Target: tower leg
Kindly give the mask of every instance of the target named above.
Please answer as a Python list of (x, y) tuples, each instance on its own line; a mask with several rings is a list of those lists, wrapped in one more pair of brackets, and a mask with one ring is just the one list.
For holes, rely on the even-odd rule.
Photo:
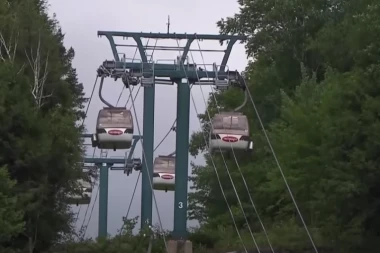
[(187, 236), (187, 209), (188, 177), (189, 135), (189, 124), (190, 102), (190, 85), (186, 82), (178, 83), (177, 96), (177, 116), (176, 139), (176, 157), (175, 180), (175, 191), (174, 214), (174, 223), (173, 238), (176, 240), (186, 240)]
[(107, 237), (107, 228), (108, 205), (108, 188), (109, 166), (105, 164), (103, 164), (100, 168), (100, 172), (99, 193), (99, 211), (98, 232), (98, 237)]
[(154, 138), (154, 115), (155, 93), (155, 87), (154, 83), (152, 87), (144, 87), (144, 104), (143, 115), (144, 119), (143, 124), (143, 146), (144, 150), (142, 158), (142, 185), (141, 208), (141, 230), (147, 225), (152, 225), (152, 189), (150, 184), (153, 180), (153, 160)]

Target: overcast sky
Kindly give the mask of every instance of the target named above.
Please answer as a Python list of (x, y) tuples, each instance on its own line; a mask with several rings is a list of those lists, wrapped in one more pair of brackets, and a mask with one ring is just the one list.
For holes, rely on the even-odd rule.
[[(65, 35), (65, 47), (74, 47), (76, 54), (74, 63), (79, 79), (84, 85), (86, 96), (89, 96), (96, 77), (96, 70), (105, 59), (114, 60), (108, 40), (104, 37), (98, 38), (97, 31), (153, 32), (166, 32), (167, 15), (170, 15), (171, 24), (170, 32), (182, 33), (217, 34), (216, 22), (223, 17), (231, 16), (238, 11), (237, 0), (210, 0), (206, 1), (196, 0), (191, 1), (177, 0), (145, 0), (133, 1), (111, 0), (107, 1), (99, 0), (49, 0), (50, 6), (50, 14), (56, 14)], [(119, 171), (110, 171), (109, 181), (108, 233), (115, 234), (122, 224), (122, 216), (125, 216), (137, 178), (138, 172), (128, 176)], [(176, 86), (161, 86), (156, 86), (155, 111), (155, 144), (156, 146), (168, 131), (176, 117)], [(158, 208), (164, 229), (173, 229), (174, 192), (154, 192), (158, 202)], [(229, 69), (242, 71), (247, 63), (243, 44), (236, 44), (233, 49), (228, 63)], [(117, 101), (123, 86), (121, 81), (105, 80), (104, 97), (114, 105)], [(95, 123), (98, 111), (104, 106), (95, 93), (85, 124), (90, 134), (95, 130)], [(202, 88), (193, 86), (192, 91), (199, 112), (204, 112), (205, 106), (203, 96), (206, 100), (211, 88), (204, 86)], [(220, 63), (224, 53), (204, 53), (204, 63), (199, 52), (193, 52), (193, 56), (197, 65)], [(175, 150), (175, 135), (173, 131), (162, 145), (156, 150), (155, 156), (169, 154)], [(98, 226), (98, 204), (96, 201), (86, 236), (96, 237)], [(139, 183), (133, 202), (129, 218), (140, 216), (141, 184)], [(141, 132), (143, 124), (143, 92), (142, 88), (135, 102)], [(174, 60), (180, 52), (155, 51), (153, 60)], [(196, 116), (193, 103), (191, 104), (190, 123), (190, 133), (199, 130), (199, 121)], [(199, 46), (203, 49), (225, 49), (217, 42), (201, 41)], [(124, 47), (119, 52), (125, 53), (127, 58), (132, 58), (136, 49)], [(157, 46), (176, 46), (176, 41), (159, 40)], [(124, 106), (130, 93), (125, 89), (118, 105)], [(81, 206), (78, 224), (82, 224), (87, 206)], [(123, 151), (109, 151), (108, 157), (125, 156)], [(153, 224), (158, 222), (156, 209), (153, 204)], [(139, 144), (135, 152), (135, 157), (141, 157), (142, 150)], [(189, 157), (189, 161), (203, 162), (202, 157)], [(133, 44), (133, 39), (128, 39), (122, 44)], [(198, 44), (193, 42), (192, 49), (198, 49)], [(187, 226), (195, 226), (196, 222), (190, 221)], [(91, 203), (87, 215), (88, 219), (93, 203)], [(92, 149), (88, 149), (88, 156), (92, 156)], [(153, 46), (156, 41), (152, 40), (148, 44)], [(92, 192), (95, 198), (97, 188)], [(189, 165), (189, 176), (192, 171)], [(130, 101), (127, 107), (132, 106)], [(75, 207), (75, 212), (80, 209)], [(96, 156), (100, 155), (97, 150)], [(186, 42), (182, 41), (181, 46)]]

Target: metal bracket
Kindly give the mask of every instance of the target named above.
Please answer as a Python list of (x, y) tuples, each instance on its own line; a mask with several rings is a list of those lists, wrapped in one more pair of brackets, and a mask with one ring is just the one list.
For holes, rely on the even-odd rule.
[(102, 76), (101, 79), (99, 90), (99, 97), (102, 102), (107, 106), (111, 108), (115, 107), (114, 106), (105, 100), (102, 95), (102, 91), (104, 82), (104, 76)]
[[(145, 33), (127, 32), (105, 31), (98, 31), (98, 36), (105, 36), (109, 41), (115, 60), (114, 62), (103, 62), (103, 73), (105, 69), (109, 74), (116, 79), (123, 76), (127, 68), (130, 76), (137, 76), (137, 74), (131, 72), (138, 72), (145, 71), (142, 75), (141, 85), (144, 87), (151, 87), (156, 82), (155, 77), (170, 77), (170, 80), (177, 80), (186, 77), (194, 83), (200, 78), (207, 78), (205, 77), (215, 78), (216, 73), (212, 71), (196, 71), (197, 66), (194, 64), (187, 64), (187, 69), (182, 67), (178, 68), (178, 64), (184, 64), (189, 51), (195, 51), (189, 48), (194, 40), (210, 40), (227, 41), (227, 47), (224, 51), (224, 55), (220, 67), (217, 73), (219, 80), (228, 79), (225, 68), (233, 46), (238, 40), (246, 40), (247, 36), (225, 35), (191, 34), (161, 33)], [(144, 65), (148, 63), (146, 49), (142, 42), (142, 38), (161, 39), (187, 40), (185, 47), (177, 47), (184, 53), (177, 59), (177, 63), (173, 64), (157, 64), (151, 67)], [(134, 62), (130, 63), (121, 62), (117, 48), (124, 45), (115, 44), (114, 37), (131, 38), (135, 39), (137, 50), (138, 48), (143, 65)], [(216, 81), (216, 86), (221, 89), (225, 88), (227, 82), (223, 81)], [(175, 47), (155, 47), (155, 50), (169, 49), (171, 50)], [(129, 84), (134, 85), (139, 81), (129, 80)], [(124, 75), (124, 83), (128, 83), (127, 81), (128, 75)], [(199, 49), (199, 51), (221, 51), (219, 50), (203, 50)], [(166, 82), (163, 84), (171, 84), (173, 83)]]
[(142, 169), (142, 162), (140, 158), (135, 158), (133, 159), (134, 169), (136, 171), (141, 171)]
[[(127, 57), (126, 59), (124, 54), (122, 60), (124, 64), (123, 69), (123, 73), (121, 77), (122, 81), (126, 88), (129, 88), (129, 85), (135, 86), (139, 84), (140, 82), (139, 78), (135, 76), (139, 76), (142, 74), (140, 73), (137, 75), (133, 75), (136, 74), (132, 72), (127, 69), (126, 70)], [(131, 60), (132, 64), (135, 60), (136, 59), (129, 59), (127, 60)], [(118, 76), (115, 76), (115, 81), (117, 80)]]
[(217, 89), (222, 90), (227, 90), (230, 84), (229, 80), (227, 79), (223, 79), (219, 78), (218, 73), (218, 67), (215, 62), (213, 65), (213, 70), (215, 73), (215, 78), (214, 83)]
[(142, 63), (142, 72), (141, 83), (142, 87), (151, 87), (153, 86), (155, 81), (154, 66), (155, 66), (153, 62), (151, 63)]
[(227, 90), (229, 87), (230, 82), (227, 80), (223, 80), (215, 79), (214, 83), (217, 89), (220, 90)]
[(125, 158), (125, 162), (124, 164), (125, 168), (124, 173), (127, 174), (128, 177), (132, 172), (134, 168), (136, 171), (136, 166), (141, 166), (141, 159), (139, 158), (133, 158), (133, 154), (137, 143), (140, 139), (141, 138), (135, 138), (133, 142), (130, 150), (127, 156), (127, 152), (126, 151)]
[[(187, 34), (165, 33), (148, 33), (128, 32), (106, 31), (98, 31), (98, 36), (105, 36), (109, 40), (110, 44), (115, 60), (115, 61), (119, 61), (119, 58), (117, 48), (119, 45), (115, 44), (114, 37), (120, 37), (127, 38), (132, 37), (135, 41), (139, 50), (141, 58), (143, 62), (147, 62), (147, 58), (144, 47), (141, 41), (141, 38), (162, 39), (187, 40), (187, 43), (183, 49), (182, 61), (184, 61), (190, 49), (190, 44), (195, 40), (207, 40), (228, 41), (227, 47), (224, 51), (225, 53), (221, 63), (224, 67), (226, 65), (232, 49), (233, 45), (239, 40), (243, 41), (247, 39), (247, 36), (237, 35), (223, 35), (193, 34)], [(222, 67), (221, 71), (224, 71), (224, 68)]]
[(235, 71), (229, 71), (229, 78), (231, 86), (237, 87), (240, 88), (245, 91), (246, 89), (246, 82), (244, 74), (244, 72), (243, 71), (241, 75), (237, 70)]

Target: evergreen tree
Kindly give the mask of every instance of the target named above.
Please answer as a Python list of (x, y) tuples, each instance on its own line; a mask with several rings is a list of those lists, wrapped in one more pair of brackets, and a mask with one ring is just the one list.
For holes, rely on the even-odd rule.
[(18, 234), (13, 234), (12, 239), (2, 243), (5, 247), (26, 250), (31, 253), (45, 250), (58, 241), (64, 235), (72, 232), (72, 212), (64, 200), (67, 193), (72, 192), (74, 183), (80, 176), (80, 167), (77, 163), (81, 161), (82, 151), (81, 130), (77, 125), (77, 121), (83, 119), (83, 104), (86, 100), (83, 96), (83, 85), (78, 82), (76, 71), (71, 64), (75, 54), (73, 49), (66, 50), (63, 44), (64, 37), (56, 19), (47, 16), (46, 2), (37, 0), (29, 1), (11, 1), (0, 0), (0, 56), (0, 85), (0, 113), (2, 121), (0, 128), (0, 166), (6, 165), (11, 177), (17, 182), (14, 188), (18, 202), (23, 210), (23, 218), (25, 226), (22, 232)]
[[(379, 35), (380, 6), (378, 1), (325, 0), (317, 1), (296, 0), (292, 1), (271, 1), (252, 0), (239, 2), (240, 12), (233, 17), (217, 22), (222, 33), (247, 34), (247, 54), (255, 59), (247, 66), (248, 86), (257, 106), (288, 181), (305, 220), (319, 248), (329, 249), (333, 252), (378, 252), (378, 186), (380, 169), (378, 157), (379, 93), (380, 54)], [(237, 153), (237, 159), (264, 224), (275, 247), (301, 252), (311, 248), (310, 244), (265, 139), (252, 106), (248, 103), (242, 111), (250, 118), (252, 138), (255, 142), (255, 151), (250, 155)], [(192, 179), (196, 192), (189, 195), (189, 217), (203, 221), (200, 230), (206, 235), (218, 230), (219, 242), (213, 246), (224, 247), (239, 244), (209, 156), (205, 155), (206, 166), (194, 166)], [(251, 226), (257, 236), (261, 247), (268, 247), (233, 157), (224, 157), (228, 166)], [(214, 162), (219, 173), (223, 187), (239, 227), (243, 232), (243, 238), (246, 244), (250, 243), (245, 223), (223, 161), (220, 155), (213, 155)], [(242, 101), (242, 91), (229, 90), (217, 95), (218, 103), (223, 109), (232, 109)], [(203, 134), (208, 134), (209, 122), (207, 113), (199, 116), (203, 126), (202, 132), (193, 133), (191, 151), (194, 156), (204, 149)], [(210, 96), (208, 107), (212, 116), (215, 111), (215, 103)]]

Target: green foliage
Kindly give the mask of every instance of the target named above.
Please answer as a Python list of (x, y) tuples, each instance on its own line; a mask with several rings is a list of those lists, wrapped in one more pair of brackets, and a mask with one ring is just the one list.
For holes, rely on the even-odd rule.
[[(379, 211), (380, 150), (380, 3), (376, 0), (295, 0), (287, 1), (265, 0), (239, 0), (240, 11), (232, 17), (217, 22), (222, 34), (244, 34), (248, 36), (246, 50), (252, 60), (247, 67), (247, 83), (286, 178), (315, 242), (321, 251), (340, 252), (378, 252), (380, 229)], [(122, 232), (113, 238), (73, 241), (73, 216), (65, 200), (66, 194), (72, 192), (82, 169), (78, 165), (83, 152), (80, 134), (84, 129), (75, 123), (84, 118), (83, 105), (86, 100), (72, 63), (76, 52), (63, 46), (64, 36), (55, 17), (49, 18), (46, 11), (46, 2), (41, 0), (21, 1), (0, 0), (0, 117), (2, 121), (0, 126), (0, 247), (2, 252), (43, 252), (49, 249), (55, 252), (145, 252), (153, 235), (153, 252), (162, 252), (164, 248), (163, 237), (170, 240), (170, 233), (161, 234), (156, 230), (132, 234), (137, 219), (126, 220)], [(249, 224), (262, 251), (269, 246), (250, 200), (250, 194), (276, 251), (312, 252), (309, 240), (269, 148), (253, 106), (246, 106), (242, 111), (249, 117), (251, 136), (255, 143), (254, 153), (236, 153), (237, 167), (235, 157), (205, 154), (206, 166), (192, 164), (193, 174), (191, 178), (195, 192), (189, 195), (189, 217), (200, 222), (201, 226), (190, 233), (196, 252), (216, 252), (243, 249), (220, 188), (221, 183), (243, 241), (247, 248), (254, 249), (254, 244), (233, 189), (238, 192)], [(231, 89), (224, 92), (219, 92), (209, 97), (207, 112), (198, 116), (202, 125), (201, 131), (192, 134), (190, 153), (195, 156), (206, 151), (211, 118), (221, 108), (226, 111), (237, 107), (243, 99), (242, 91)], [(250, 189), (247, 193), (241, 178), (240, 169)], [(226, 164), (229, 169), (234, 185), (226, 171)], [(215, 169), (219, 173), (220, 183), (215, 175)]]
[[(152, 230), (148, 229), (139, 232), (137, 235), (132, 232), (136, 226), (138, 217), (131, 219), (126, 219), (122, 228), (116, 236), (112, 238), (111, 237), (94, 240), (92, 239), (82, 240), (78, 242), (64, 242), (51, 249), (52, 252), (69, 253), (85, 253), (89, 252), (100, 253), (107, 252), (112, 253), (131, 252), (146, 253), (150, 243), (152, 246), (152, 253), (159, 253), (165, 250), (163, 235), (157, 232), (157, 228), (153, 228)], [(166, 242), (168, 239), (168, 235), (164, 235)]]
[[(248, 86), (293, 194), (316, 243), (321, 251), (342, 252), (377, 252), (379, 229), (379, 190), (378, 183), (380, 179), (379, 154), (380, 146), (379, 125), (380, 29), (380, 4), (374, 0), (359, 1), (347, 0), (329, 1), (325, 0), (315, 1), (298, 0), (290, 1), (273, 1), (252, 0), (239, 2), (240, 12), (233, 17), (221, 20), (218, 24), (222, 33), (243, 34), (248, 36), (246, 49), (249, 56), (254, 58), (247, 68)], [(251, 136), (255, 143), (255, 150), (251, 155), (234, 151), (237, 159), (261, 218), (268, 232), (270, 240), (275, 249), (288, 250), (295, 252), (313, 252), (310, 243), (264, 136), (256, 114), (250, 103), (242, 111), (249, 117)], [(189, 196), (189, 217), (201, 221), (201, 235), (215, 233), (215, 239), (199, 236), (204, 240), (212, 242), (214, 249), (225, 250), (243, 249), (233, 225), (214, 170), (218, 171), (223, 188), (246, 246), (253, 249), (254, 247), (221, 156), (205, 154), (206, 166), (193, 165), (192, 180), (196, 191)], [(268, 242), (256, 217), (233, 155), (224, 157), (248, 219), (261, 249), (268, 249)], [(199, 116), (203, 126), (202, 130), (192, 134), (191, 155), (204, 151), (203, 135), (209, 136), (209, 119), (207, 113)], [(240, 91), (229, 90), (217, 95), (218, 105), (228, 110), (238, 106), (243, 97)], [(210, 96), (208, 110), (215, 112), (215, 102)]]
[(0, 243), (10, 240), (13, 236), (18, 234), (23, 231), (24, 225), (22, 218), (23, 212), (19, 205), (17, 197), (13, 195), (14, 191), (15, 182), (11, 180), (7, 171), (6, 168), (0, 168)]
[[(80, 169), (77, 165), (82, 155), (81, 129), (76, 125), (77, 120), (83, 119), (83, 104), (86, 100), (83, 96), (83, 86), (78, 82), (75, 69), (71, 66), (74, 55), (73, 49), (66, 50), (63, 44), (64, 37), (55, 18), (49, 18), (46, 11), (46, 2), (37, 0), (29, 1), (12, 1), (0, 0), (0, 116), (2, 120), (0, 127), (0, 166), (6, 166), (13, 183), (8, 183), (8, 191), (12, 191), (14, 198), (9, 200), (9, 207), (5, 206), (6, 210), (13, 208), (13, 216), (9, 215), (9, 225), (13, 223), (13, 230), (4, 232), (6, 237), (0, 242), (4, 250), (19, 250), (29, 252), (41, 252), (57, 242), (66, 234), (72, 233), (72, 214), (65, 200), (66, 194), (73, 191), (74, 182), (80, 177)], [(17, 208), (10, 205), (17, 200)], [(22, 221), (16, 220), (21, 215)]]

